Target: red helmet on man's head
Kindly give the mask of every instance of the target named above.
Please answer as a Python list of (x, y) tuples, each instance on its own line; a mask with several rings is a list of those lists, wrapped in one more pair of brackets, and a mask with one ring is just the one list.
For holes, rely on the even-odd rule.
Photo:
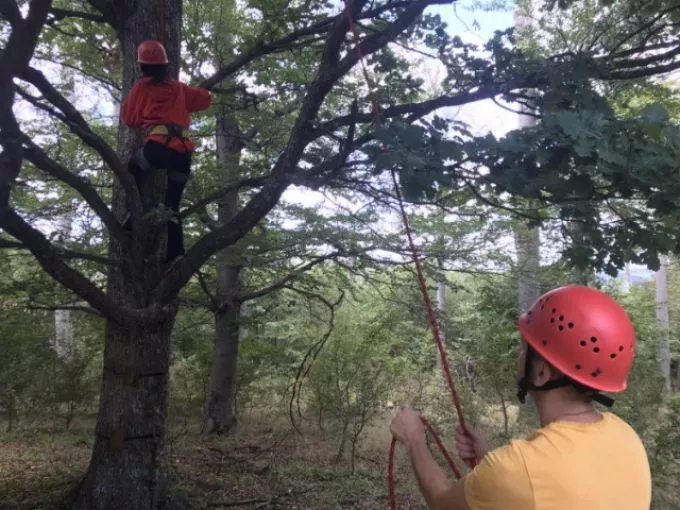
[(611, 297), (596, 289), (583, 286), (571, 285), (555, 289), (543, 295), (519, 320), (518, 327), (525, 341), (548, 362), (574, 381), (594, 390), (606, 392), (620, 392), (626, 389), (628, 376), (634, 359), (636, 343), (634, 326), (624, 309)]
[(159, 65), (168, 63), (168, 59), (166, 51), (162, 43), (156, 40), (146, 40), (139, 44), (137, 55), (138, 53), (138, 63), (143, 64), (148, 64)]

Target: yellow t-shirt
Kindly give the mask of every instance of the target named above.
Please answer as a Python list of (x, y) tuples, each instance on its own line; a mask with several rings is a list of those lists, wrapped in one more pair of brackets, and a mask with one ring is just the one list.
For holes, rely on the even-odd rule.
[(627, 423), (610, 413), (603, 413), (603, 419), (595, 423), (554, 422), (539, 430), (528, 440), (516, 440), (507, 445), (489, 453), (465, 479), (465, 498), (471, 510), (649, 510), (651, 502), (651, 476), (646, 452), (638, 435)]

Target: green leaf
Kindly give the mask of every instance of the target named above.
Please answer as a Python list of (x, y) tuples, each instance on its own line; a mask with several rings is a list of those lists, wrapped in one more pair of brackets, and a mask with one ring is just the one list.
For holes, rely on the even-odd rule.
[(670, 119), (667, 111), (660, 103), (655, 103), (644, 108), (641, 114), (642, 118), (647, 121), (656, 124), (661, 124), (666, 122)]

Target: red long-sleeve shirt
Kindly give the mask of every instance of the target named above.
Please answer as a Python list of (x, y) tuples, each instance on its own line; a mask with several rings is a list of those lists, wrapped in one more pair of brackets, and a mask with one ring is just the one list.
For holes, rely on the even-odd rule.
[[(158, 125), (176, 124), (188, 129), (191, 122), (191, 113), (207, 109), (210, 105), (212, 100), (211, 96), (207, 90), (190, 86), (175, 80), (168, 79), (161, 83), (154, 84), (151, 78), (145, 77), (136, 82), (124, 102), (121, 109), (121, 119), (128, 127), (148, 129)], [(191, 140), (182, 140), (175, 138), (169, 142), (169, 147), (179, 152), (194, 152), (195, 146)], [(165, 144), (168, 137), (161, 135), (152, 135), (146, 137), (145, 141), (150, 140)]]

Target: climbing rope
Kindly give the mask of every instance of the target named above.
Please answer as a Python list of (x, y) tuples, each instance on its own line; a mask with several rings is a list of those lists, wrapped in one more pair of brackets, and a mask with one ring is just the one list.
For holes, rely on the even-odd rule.
[[(416, 247), (413, 238), (412, 231), (396, 176), (396, 172), (392, 169), (391, 176), (410, 251), (414, 264), (430, 326), (437, 346), (444, 374), (461, 427), (465, 430), (465, 422), (460, 399), (453, 380), (450, 367), (434, 309), (427, 288), (426, 282)], [(375, 124), (378, 128), (382, 123), (379, 107), (374, 90), (374, 86), (365, 63), (360, 38), (350, 5), (348, 0), (344, 0), (345, 12), (350, 28), (353, 34), (355, 52), (360, 63), (364, 77), (366, 81)], [(396, 510), (396, 502), (394, 478), (394, 463), (396, 440), (394, 437), (389, 447), (388, 464), (388, 488), (389, 506), (390, 510)], [(434, 439), (452, 471), (457, 478), (461, 478), (461, 474), (439, 437), (428, 420), (421, 416), (421, 420)], [(387, 150), (384, 146), (382, 150)]]

